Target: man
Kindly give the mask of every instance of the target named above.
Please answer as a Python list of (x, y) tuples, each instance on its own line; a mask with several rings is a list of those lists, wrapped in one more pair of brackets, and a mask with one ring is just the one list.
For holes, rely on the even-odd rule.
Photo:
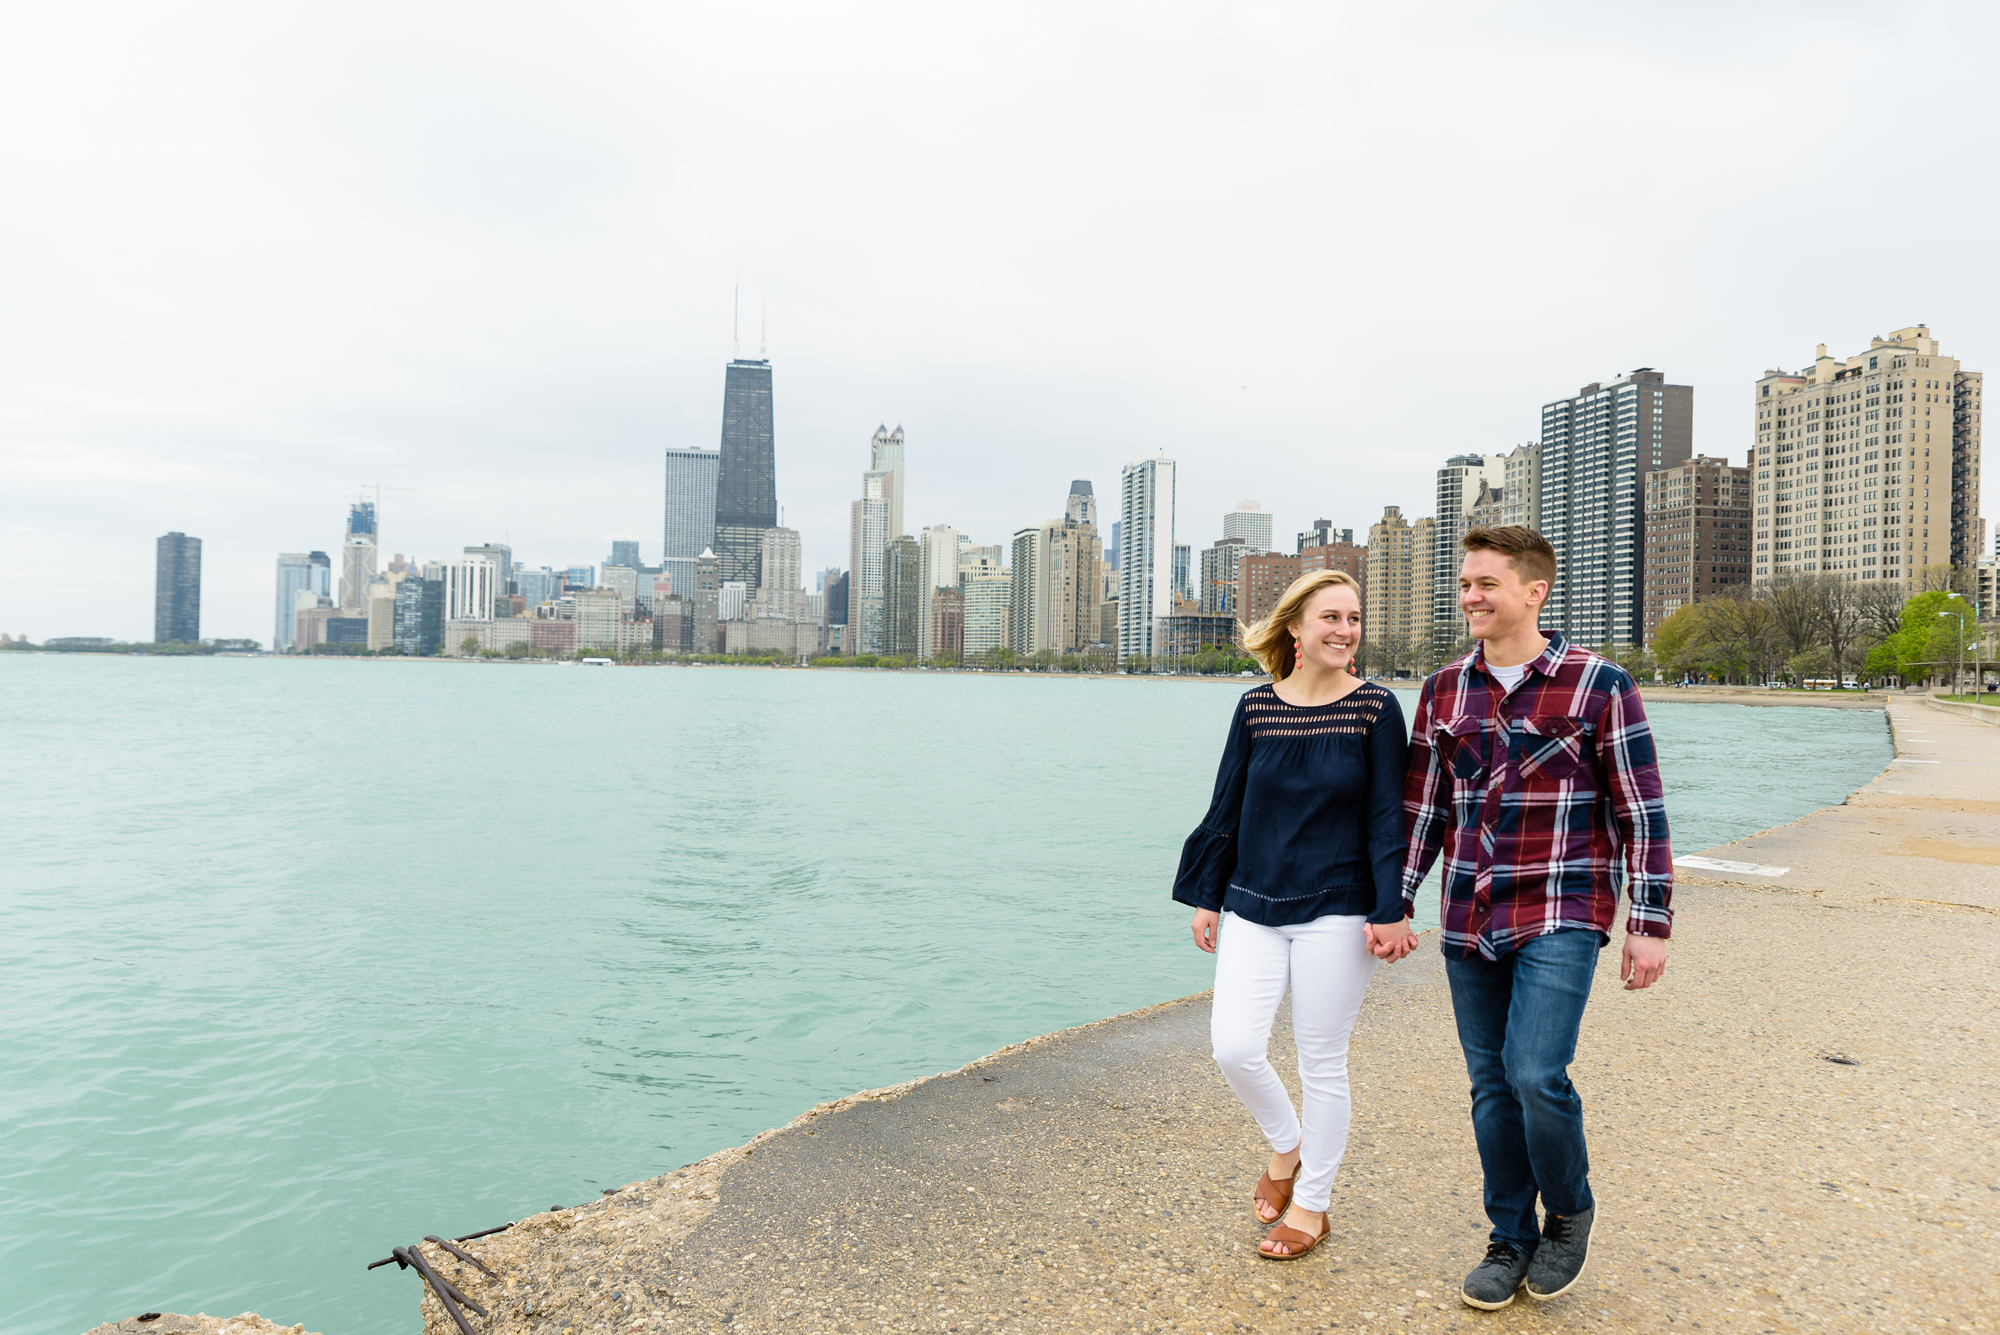
[[(1506, 1307), (1523, 1286), (1534, 1299), (1554, 1299), (1577, 1283), (1587, 1260), (1594, 1215), (1580, 1099), (1567, 1076), (1598, 955), (1615, 923), (1622, 855), (1631, 898), (1620, 973), (1628, 991), (1648, 987), (1663, 973), (1671, 920), (1671, 853), (1652, 738), (1636, 686), (1623, 669), (1538, 627), (1539, 612), (1557, 575), (1555, 552), (1541, 535), (1521, 526), (1476, 529), (1464, 536), (1459, 601), (1476, 644), (1473, 653), (1430, 676), (1416, 708), (1404, 799), (1409, 848), (1401, 882), (1407, 911), (1429, 868), (1443, 851), (1443, 948), (1457, 1028), (1472, 1085), (1472, 1117), (1492, 1231), (1486, 1256), (1467, 1277), (1461, 1295), (1469, 1306), (1490, 1310)], [(1547, 1216), (1537, 1229), (1537, 1197)]]

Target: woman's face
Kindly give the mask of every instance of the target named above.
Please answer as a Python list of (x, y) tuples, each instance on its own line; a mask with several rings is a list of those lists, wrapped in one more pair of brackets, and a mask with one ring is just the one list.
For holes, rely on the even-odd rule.
[(1325, 670), (1350, 670), (1362, 637), (1362, 616), (1358, 597), (1354, 589), (1346, 585), (1332, 585), (1317, 592), (1305, 607), (1302, 618), (1291, 626), (1300, 665), (1310, 662)]

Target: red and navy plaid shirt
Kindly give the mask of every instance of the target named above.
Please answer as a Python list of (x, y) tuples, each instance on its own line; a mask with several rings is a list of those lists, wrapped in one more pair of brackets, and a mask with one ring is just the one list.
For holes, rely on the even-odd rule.
[(1528, 939), (1560, 930), (1590, 928), (1607, 935), (1616, 915), (1621, 871), (1629, 871), (1629, 932), (1664, 938), (1671, 933), (1672, 868), (1668, 829), (1652, 737), (1637, 688), (1620, 667), (1551, 633), (1546, 651), (1530, 663), (1516, 688), (1507, 694), (1485, 666), (1483, 642), (1472, 654), (1434, 673), (1424, 685), (1415, 715), (1403, 796), (1408, 850), (1401, 881), (1405, 906), (1413, 911), (1416, 890), (1442, 850), (1442, 940), (1447, 954), (1498, 959)]

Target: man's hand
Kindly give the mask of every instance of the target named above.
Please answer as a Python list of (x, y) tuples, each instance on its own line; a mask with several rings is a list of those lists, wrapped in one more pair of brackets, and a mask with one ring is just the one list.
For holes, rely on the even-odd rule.
[(1638, 990), (1647, 988), (1660, 978), (1666, 967), (1667, 942), (1664, 938), (1627, 934), (1624, 943), (1621, 962), (1621, 977), (1625, 982), (1625, 990)]
[(1419, 939), (1409, 928), (1407, 920), (1399, 919), (1391, 924), (1364, 923), (1364, 939), (1369, 950), (1378, 958), (1391, 963), (1399, 962), (1418, 947)]
[(1212, 954), (1216, 951), (1217, 932), (1220, 916), (1218, 912), (1209, 910), (1198, 910), (1193, 917), (1191, 928), (1195, 943), (1204, 952)]

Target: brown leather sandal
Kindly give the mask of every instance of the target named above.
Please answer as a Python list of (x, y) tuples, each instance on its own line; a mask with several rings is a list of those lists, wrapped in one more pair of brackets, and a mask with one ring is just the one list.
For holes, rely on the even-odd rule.
[[(1253, 1195), (1252, 1213), (1258, 1225), (1269, 1226), (1282, 1220), (1289, 1206), (1296, 1180), (1296, 1166), (1293, 1175), (1283, 1180), (1270, 1179), (1267, 1169), (1261, 1176)], [(1258, 1202), (1274, 1207), (1275, 1213), (1270, 1220), (1266, 1220), (1256, 1209)]]
[[(1304, 1258), (1330, 1235), (1330, 1224), (1316, 1236), (1289, 1227), (1280, 1222), (1267, 1233), (1264, 1243), (1259, 1246), (1258, 1255), (1264, 1259), (1279, 1261), (1292, 1261)], [(1287, 1251), (1281, 1253), (1264, 1250), (1264, 1244), (1276, 1244), (1286, 1247)]]

